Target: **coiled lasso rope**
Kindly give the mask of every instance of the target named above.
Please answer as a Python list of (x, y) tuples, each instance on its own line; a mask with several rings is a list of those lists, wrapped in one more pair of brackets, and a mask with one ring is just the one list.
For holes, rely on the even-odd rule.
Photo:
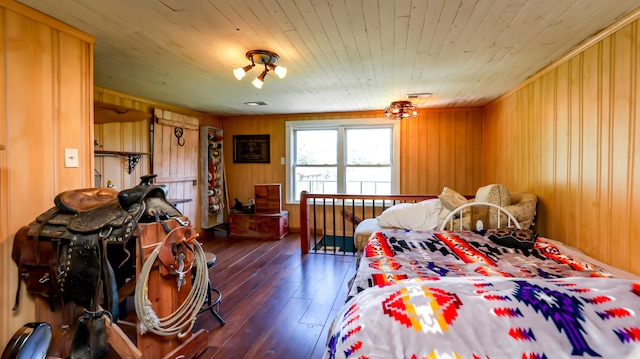
[[(196, 317), (205, 301), (208, 288), (208, 273), (205, 254), (201, 246), (197, 240), (193, 240), (195, 257), (194, 258), (196, 271), (192, 285), (191, 290), (186, 298), (178, 308), (172, 313), (165, 317), (159, 318), (151, 306), (151, 302), (148, 297), (148, 285), (149, 275), (154, 264), (164, 244), (164, 241), (158, 244), (154, 250), (145, 261), (137, 280), (134, 298), (135, 308), (137, 315), (139, 319), (141, 335), (149, 331), (161, 336), (169, 336), (176, 335), (180, 338), (183, 338), (190, 333), (195, 323)], [(185, 227), (177, 227), (170, 232), (165, 239), (170, 237), (173, 232), (179, 230), (184, 230)]]

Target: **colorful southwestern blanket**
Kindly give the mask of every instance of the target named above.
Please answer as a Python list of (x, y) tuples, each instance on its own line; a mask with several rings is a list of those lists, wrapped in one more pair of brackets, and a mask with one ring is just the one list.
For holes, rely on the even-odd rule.
[(488, 238), (492, 231), (488, 231), (483, 235), (470, 231), (435, 231), (389, 230), (374, 233), (365, 246), (358, 270), (347, 299), (369, 287), (384, 285), (411, 278), (434, 277), (496, 276), (503, 277), (526, 278), (605, 277), (614, 277), (610, 273), (590, 263), (579, 261), (561, 252), (558, 246), (541, 238), (537, 239), (533, 249), (519, 249), (498, 245)]
[(539, 238), (531, 250), (498, 246), (486, 237), (474, 232), (451, 232), (394, 230), (375, 233), (367, 245), (346, 303), (332, 322), (324, 358), (481, 358), (485, 359), (508, 358), (538, 359), (599, 357), (606, 358), (640, 358), (640, 280), (614, 278), (604, 270), (592, 264), (576, 260), (563, 253), (552, 243)]
[(516, 358), (537, 359), (598, 357), (603, 358), (640, 358), (640, 283), (625, 279), (583, 278), (545, 279), (490, 277), (432, 278), (409, 279), (392, 284), (369, 288), (347, 302), (334, 320), (324, 358), (412, 358), (466, 358), (489, 359)]

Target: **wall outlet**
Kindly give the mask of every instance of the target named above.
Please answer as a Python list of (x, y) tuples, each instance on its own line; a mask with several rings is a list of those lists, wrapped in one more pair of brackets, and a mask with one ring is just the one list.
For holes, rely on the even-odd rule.
[(65, 148), (64, 150), (65, 162), (65, 167), (70, 168), (75, 168), (79, 167), (78, 153), (78, 149), (76, 148)]

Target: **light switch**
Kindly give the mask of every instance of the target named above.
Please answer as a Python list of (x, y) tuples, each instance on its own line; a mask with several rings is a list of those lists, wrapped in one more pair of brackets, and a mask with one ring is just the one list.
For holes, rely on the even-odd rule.
[(285, 157), (281, 157), (281, 165), (285, 165), (286, 164), (286, 160)]
[(64, 152), (65, 160), (65, 167), (70, 168), (75, 168), (79, 167), (78, 153), (78, 149), (76, 148), (65, 148), (65, 154)]

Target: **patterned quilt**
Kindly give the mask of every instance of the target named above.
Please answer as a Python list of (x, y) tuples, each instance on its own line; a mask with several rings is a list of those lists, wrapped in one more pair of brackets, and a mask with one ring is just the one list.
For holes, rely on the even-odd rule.
[(578, 261), (561, 252), (553, 243), (538, 238), (533, 249), (516, 249), (497, 245), (483, 235), (471, 232), (429, 232), (396, 230), (375, 233), (366, 246), (346, 304), (335, 318), (330, 331), (324, 358), (528, 358), (640, 358), (640, 281), (614, 278), (604, 270), (588, 263)]
[(528, 278), (599, 277), (612, 277), (606, 271), (589, 263), (582, 263), (561, 252), (557, 246), (551, 242), (538, 239), (532, 250), (510, 248), (496, 244), (488, 238), (490, 230), (483, 235), (469, 231), (430, 231), (390, 230), (374, 233), (365, 247), (358, 271), (349, 293), (348, 299), (364, 289), (410, 278), (431, 277), (496, 276), (505, 277)]

